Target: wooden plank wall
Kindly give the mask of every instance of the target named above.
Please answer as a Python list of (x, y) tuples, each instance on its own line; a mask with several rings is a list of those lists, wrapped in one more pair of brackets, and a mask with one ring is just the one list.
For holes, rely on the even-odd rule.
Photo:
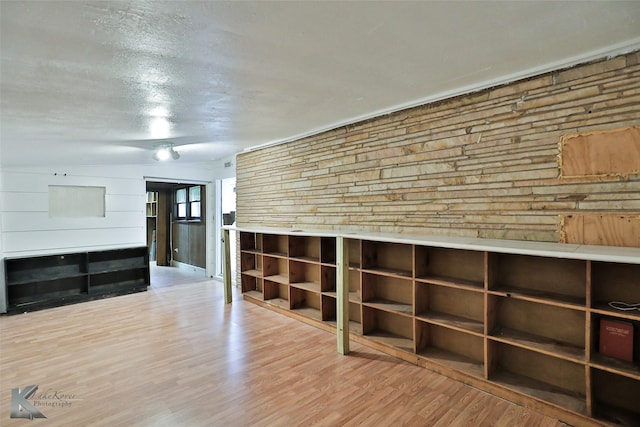
[(203, 218), (202, 222), (172, 222), (173, 234), (173, 244), (177, 251), (174, 250), (173, 257), (175, 261), (194, 266), (206, 268), (206, 250), (205, 245), (206, 235), (205, 231), (206, 225)]
[[(197, 267), (206, 268), (206, 219), (207, 215), (206, 196), (206, 188), (203, 184), (201, 187), (201, 212), (202, 216), (200, 221), (174, 221), (171, 223), (172, 233), (173, 260), (179, 262)], [(173, 198), (175, 189), (170, 192)], [(173, 203), (168, 207), (173, 210)], [(177, 185), (176, 189), (181, 186)]]
[(291, 142), (240, 154), (237, 158), (237, 219), (240, 226), (262, 225), (267, 226), (431, 234), (555, 242), (566, 241), (567, 231), (562, 229), (568, 215), (581, 214), (635, 216), (640, 210), (640, 177), (637, 173), (568, 177), (561, 175), (560, 141), (569, 136), (640, 126), (640, 51), (626, 55), (586, 64), (466, 95), (386, 115)]

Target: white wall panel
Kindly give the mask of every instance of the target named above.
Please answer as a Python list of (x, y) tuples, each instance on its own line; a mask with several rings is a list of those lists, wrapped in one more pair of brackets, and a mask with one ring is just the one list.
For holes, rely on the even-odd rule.
[(49, 182), (44, 179), (43, 180), (44, 174), (26, 173), (3, 171), (3, 192), (10, 192), (46, 193)]
[(48, 212), (5, 212), (2, 219), (2, 227), (4, 232), (36, 231), (49, 230), (84, 230), (108, 228), (116, 228), (120, 227), (124, 224), (134, 227), (145, 227), (145, 217), (138, 212), (109, 212), (105, 218), (49, 218)]
[(122, 194), (111, 194), (107, 193), (106, 198), (106, 211), (108, 216), (110, 212), (124, 212), (122, 211), (142, 213), (146, 212), (146, 191), (141, 194), (132, 194), (128, 195)]
[[(11, 192), (0, 193), (0, 210), (7, 212), (41, 212), (48, 213), (48, 193), (33, 193)], [(125, 195), (121, 194), (106, 194), (105, 198), (107, 215), (111, 212), (118, 212), (125, 211), (143, 213), (145, 210), (146, 193)]]
[(34, 192), (47, 193), (49, 185), (90, 186), (106, 186), (108, 194), (135, 194), (145, 189), (145, 183), (143, 177), (135, 178), (105, 177), (101, 176), (73, 175), (61, 176), (61, 175), (44, 171), (40, 172), (22, 172), (10, 171), (5, 173), (4, 191), (11, 192)]
[(107, 195), (134, 195), (142, 193), (146, 194), (146, 184), (142, 177), (138, 180), (124, 179), (111, 179), (107, 191)]
[(3, 258), (4, 260), (3, 237), (3, 220), (4, 216), (2, 211), (3, 203), (3, 176), (1, 168), (0, 171), (0, 313), (6, 313), (6, 291), (5, 280), (4, 265)]
[[(115, 173), (108, 166), (75, 171), (71, 169), (56, 171), (42, 168), (28, 171), (2, 171), (3, 186), (0, 192), (0, 211), (2, 215), (2, 243), (5, 256), (35, 255), (60, 251), (79, 251), (92, 249), (142, 245), (146, 244), (146, 224), (145, 207), (146, 195), (145, 182), (142, 176), (108, 176)], [(105, 217), (77, 217), (73, 218), (49, 217), (49, 189), (50, 185), (61, 186), (86, 186), (105, 187)]]
[(45, 230), (21, 232), (3, 232), (4, 246), (12, 250), (4, 252), (6, 257), (25, 256), (61, 252), (71, 252), (84, 250), (103, 249), (118, 247), (141, 246), (146, 245), (145, 238), (145, 227), (123, 227), (119, 228), (93, 229), (89, 230)]
[(4, 212), (41, 212), (48, 213), (48, 193), (31, 193), (9, 192), (5, 192), (0, 195), (0, 209)]

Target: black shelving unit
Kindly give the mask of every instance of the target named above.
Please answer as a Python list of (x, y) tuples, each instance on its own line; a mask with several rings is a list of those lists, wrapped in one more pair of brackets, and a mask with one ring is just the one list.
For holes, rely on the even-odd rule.
[(138, 247), (99, 251), (69, 253), (17, 258), (4, 258), (7, 308), (7, 314), (21, 313), (113, 296), (145, 291), (150, 284), (148, 248)]

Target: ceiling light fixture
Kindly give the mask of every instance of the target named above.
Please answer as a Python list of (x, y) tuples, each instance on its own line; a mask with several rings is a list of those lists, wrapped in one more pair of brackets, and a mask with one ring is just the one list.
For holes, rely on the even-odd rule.
[(180, 154), (174, 150), (173, 145), (164, 146), (160, 147), (154, 152), (153, 156), (154, 160), (159, 161), (165, 161), (171, 159), (176, 160), (180, 158)]

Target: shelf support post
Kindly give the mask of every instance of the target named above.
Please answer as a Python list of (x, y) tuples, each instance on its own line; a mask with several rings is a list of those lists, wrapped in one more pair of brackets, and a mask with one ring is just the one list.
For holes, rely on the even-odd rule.
[(230, 231), (227, 229), (223, 229), (223, 234), (224, 258), (223, 267), (224, 289), (224, 300), (226, 305), (232, 302), (232, 293), (231, 284), (232, 280), (231, 276), (232, 272), (231, 270), (230, 247)]
[(337, 308), (336, 312), (337, 328), (337, 352), (344, 355), (349, 354), (349, 273), (348, 269), (349, 265), (349, 261), (348, 246), (343, 237), (338, 236), (336, 239), (336, 259), (337, 267), (336, 272)]

